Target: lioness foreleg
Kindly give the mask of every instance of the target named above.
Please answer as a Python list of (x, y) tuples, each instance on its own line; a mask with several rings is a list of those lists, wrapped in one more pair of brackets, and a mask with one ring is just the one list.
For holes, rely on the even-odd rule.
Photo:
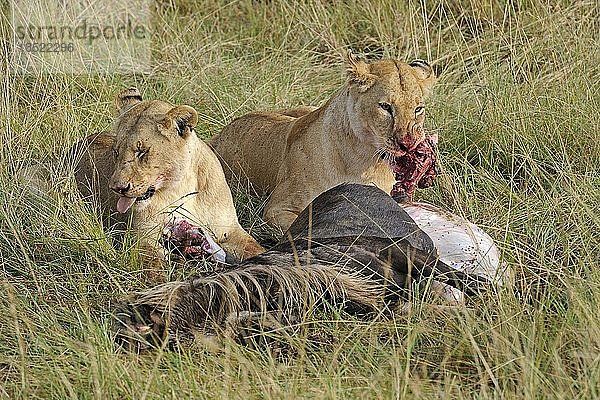
[(259, 244), (244, 230), (240, 227), (239, 229), (230, 232), (225, 242), (220, 243), (226, 253), (233, 256), (239, 260), (244, 260), (262, 253), (266, 250)]

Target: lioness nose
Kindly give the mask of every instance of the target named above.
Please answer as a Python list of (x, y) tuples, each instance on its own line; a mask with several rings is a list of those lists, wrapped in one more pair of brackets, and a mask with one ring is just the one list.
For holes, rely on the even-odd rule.
[(419, 137), (411, 135), (412, 134), (408, 134), (398, 139), (397, 138), (396, 143), (398, 147), (404, 150), (409, 151), (413, 150), (419, 143), (421, 141)]
[(120, 194), (125, 194), (131, 187), (131, 183), (126, 183), (128, 184), (116, 184), (111, 186), (111, 190), (112, 190)]

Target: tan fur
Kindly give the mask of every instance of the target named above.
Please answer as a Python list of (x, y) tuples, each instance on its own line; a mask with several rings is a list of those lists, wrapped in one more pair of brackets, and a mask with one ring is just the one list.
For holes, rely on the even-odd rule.
[(388, 59), (369, 64), (348, 54), (348, 81), (326, 104), (317, 109), (307, 107), (271, 112), (258, 112), (247, 114), (233, 121), (211, 140), (210, 144), (221, 159), (227, 176), (247, 176), (257, 189), (272, 194), (264, 210), (265, 220), (286, 230), (302, 209), (319, 194), (343, 182), (374, 184), (389, 193), (394, 183), (394, 177), (385, 159), (400, 151), (413, 149), (424, 137), (424, 113), (420, 110), (436, 78), (430, 65), (418, 60), (409, 63)]
[(143, 101), (136, 88), (131, 88), (122, 92), (116, 99), (117, 113), (113, 133), (103, 133), (91, 136), (76, 146), (86, 148), (76, 168), (76, 179), (83, 194), (97, 197), (104, 210), (111, 210), (113, 215), (119, 196), (130, 198), (141, 197), (152, 185), (157, 191), (147, 200), (136, 202), (132, 208), (132, 224), (142, 238), (143, 247), (150, 248), (150, 258), (162, 260), (164, 255), (158, 241), (165, 223), (174, 218), (184, 218), (212, 233), (215, 240), (229, 253), (242, 259), (265, 251), (239, 224), (234, 207), (232, 196), (217, 158), (208, 146), (196, 136), (194, 128), (198, 120), (197, 112), (189, 106), (175, 106), (159, 100)]

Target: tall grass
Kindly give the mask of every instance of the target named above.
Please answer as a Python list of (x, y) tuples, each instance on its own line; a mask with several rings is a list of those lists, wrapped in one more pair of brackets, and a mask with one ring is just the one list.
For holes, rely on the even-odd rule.
[[(161, 0), (153, 15), (153, 73), (148, 75), (13, 75), (3, 47), (1, 68), (0, 229), (0, 398), (546, 398), (600, 398), (600, 235), (600, 32), (600, 7), (597, 1), (488, 0), (398, 1), (273, 1)], [(428, 106), (427, 128), (439, 132), (443, 173), (434, 189), (419, 192), (419, 197), (445, 207), (481, 225), (496, 239), (515, 275), (514, 287), (475, 302), (470, 308), (439, 314), (417, 298), (411, 314), (393, 321), (359, 322), (339, 315), (314, 317), (314, 330), (326, 337), (318, 347), (310, 334), (287, 339), (298, 355), (282, 362), (267, 351), (229, 344), (219, 353), (196, 347), (136, 355), (118, 351), (109, 336), (109, 312), (115, 300), (145, 285), (134, 246), (116, 251), (111, 236), (103, 232), (93, 209), (84, 205), (75, 191), (65, 151), (85, 135), (110, 128), (113, 95), (125, 86), (137, 85), (145, 96), (193, 106), (201, 113), (200, 135), (207, 139), (235, 117), (252, 110), (322, 103), (344, 82), (342, 56), (348, 47), (368, 58), (426, 58), (433, 62), (440, 79)], [(237, 186), (235, 195), (246, 226), (268, 239), (259, 217), (261, 202)], [(46, 168), (45, 191), (32, 189), (31, 168)], [(8, 19), (3, 16), (1, 32), (9, 32)]]

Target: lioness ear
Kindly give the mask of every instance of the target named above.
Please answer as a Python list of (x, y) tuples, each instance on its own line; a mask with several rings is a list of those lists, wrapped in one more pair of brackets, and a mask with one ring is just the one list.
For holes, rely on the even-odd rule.
[(353, 84), (357, 85), (360, 91), (365, 91), (372, 86), (375, 81), (375, 75), (371, 74), (369, 66), (364, 60), (358, 58), (353, 54), (351, 50), (348, 50), (347, 55), (347, 71), (348, 81)]
[(419, 80), (425, 96), (429, 95), (432, 87), (436, 80), (435, 75), (433, 69), (430, 64), (423, 60), (417, 59), (410, 62), (409, 65), (415, 73), (415, 75)]
[(116, 113), (119, 115), (123, 113), (126, 109), (133, 105), (142, 101), (142, 96), (138, 89), (134, 87), (132, 87), (121, 91), (117, 96), (115, 100)]
[(197, 124), (198, 120), (198, 113), (194, 108), (184, 105), (177, 106), (168, 111), (164, 122), (166, 129), (168, 129), (174, 126), (179, 136), (186, 137), (193, 129)]

